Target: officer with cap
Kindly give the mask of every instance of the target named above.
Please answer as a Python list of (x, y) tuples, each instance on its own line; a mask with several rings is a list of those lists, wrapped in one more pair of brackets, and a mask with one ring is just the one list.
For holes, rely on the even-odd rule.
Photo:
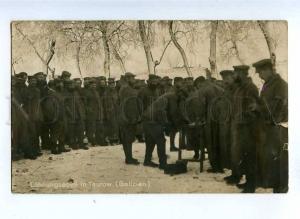
[[(181, 128), (180, 133), (179, 141), (180, 143), (180, 148), (185, 149), (185, 148), (190, 149), (191, 149), (191, 145), (193, 145), (192, 141), (193, 142), (194, 141), (192, 131), (193, 133), (193, 130), (185, 125)], [(184, 79), (184, 84), (183, 89), (187, 96), (191, 94), (194, 90), (193, 81), (193, 77), (187, 77), (185, 78)], [(182, 104), (181, 102), (181, 114), (185, 114), (186, 109), (184, 101)]]
[(35, 76), (28, 76), (28, 86), (26, 96), (26, 101), (24, 105), (24, 108), (27, 113), (29, 121), (29, 133), (31, 140), (33, 152), (35, 155), (39, 156), (42, 154), (40, 148), (39, 142), (40, 130), (40, 122), (42, 118), (41, 112), (40, 101), (40, 91), (37, 86), (37, 81)]
[(141, 111), (142, 111), (140, 102), (138, 98), (137, 90), (134, 89), (135, 79), (135, 75), (127, 71), (124, 76), (123, 84), (120, 89), (119, 93), (120, 103), (119, 123), (120, 129), (120, 139), (123, 146), (125, 157), (125, 163), (128, 164), (138, 165), (139, 164), (138, 160), (133, 158), (132, 153), (132, 143), (134, 142), (135, 138), (136, 131), (137, 125), (141, 120)]
[(29, 124), (30, 124), (27, 112), (24, 109), (24, 104), (26, 104), (26, 97), (27, 87), (25, 83), (28, 75), (24, 72), (20, 73), (15, 75), (12, 79), (12, 124), (12, 135), (13, 133), (12, 140), (12, 159), (20, 159), (23, 154), (25, 159), (36, 159), (36, 155), (34, 152), (32, 145), (32, 137), (31, 139)]
[(98, 117), (96, 121), (96, 143), (101, 146), (107, 146), (108, 144), (106, 136), (106, 131), (107, 131), (105, 126), (106, 116), (105, 96), (106, 88), (106, 77), (104, 76), (98, 76), (100, 77), (96, 77), (97, 85), (97, 89), (100, 100), (98, 107)]
[[(147, 87), (142, 88), (139, 92), (138, 96), (142, 104), (143, 110), (143, 112), (147, 110), (151, 105), (159, 96), (158, 86), (159, 84), (159, 79), (156, 75), (152, 74), (149, 74), (147, 82)], [(150, 160), (145, 159), (144, 164), (144, 166), (157, 167), (158, 165), (154, 163)], [(147, 148), (152, 145), (149, 143), (147, 138), (145, 139), (146, 143), (146, 151), (150, 149)]]
[(89, 81), (87, 89), (85, 91), (85, 96), (86, 116), (86, 134), (89, 142), (92, 146), (96, 146), (96, 122), (99, 118), (99, 107), (101, 103), (100, 100), (99, 92), (97, 90), (97, 86), (96, 81), (94, 78), (90, 78)]
[(106, 114), (105, 121), (105, 127), (106, 131), (107, 141), (111, 145), (115, 145), (119, 143), (119, 130), (118, 121), (116, 117), (116, 116), (118, 112), (118, 93), (116, 89), (115, 80), (114, 78), (108, 78), (108, 85), (106, 89), (105, 90), (104, 100), (105, 110), (105, 116)]
[[(251, 193), (255, 192), (256, 184), (256, 175), (257, 165), (256, 154), (259, 141), (259, 137), (256, 133), (260, 133), (259, 127), (257, 126), (258, 120), (258, 90), (248, 75), (249, 66), (245, 65), (240, 65), (238, 66), (233, 66), (234, 70), (234, 75), (236, 83), (236, 88), (233, 95), (233, 107), (232, 130), (233, 142), (231, 146), (231, 163), (232, 175), (228, 178), (226, 180), (228, 184), (237, 184), (238, 187), (243, 189), (242, 193)], [(246, 183), (242, 184), (238, 184), (243, 174), (246, 176)]]
[(41, 148), (44, 149), (50, 149), (49, 126), (45, 123), (44, 118), (46, 109), (44, 109), (45, 107), (44, 105), (45, 101), (48, 97), (48, 90), (49, 88), (47, 82), (46, 74), (45, 74), (42, 72), (38, 72), (34, 74), (34, 76), (37, 81), (37, 87), (40, 91), (40, 105), (42, 114), (42, 118), (40, 122), (40, 130), (41, 144)]
[(232, 92), (231, 87), (234, 82), (233, 77), (233, 70), (224, 70), (220, 72), (221, 78), (222, 76), (222, 81), (216, 81), (216, 86), (218, 86), (220, 91), (218, 96), (215, 100), (212, 108), (213, 118), (217, 123), (215, 127), (216, 129), (216, 135), (215, 144), (218, 145), (218, 157), (220, 168), (221, 169), (225, 168), (230, 169), (231, 165), (230, 158), (230, 150), (231, 140), (230, 136), (231, 132), (231, 118)]
[(264, 82), (260, 95), (260, 110), (262, 115), (263, 129), (265, 136), (265, 140), (259, 152), (261, 162), (259, 164), (261, 186), (273, 188), (274, 193), (284, 193), (288, 191), (288, 150), (287, 152), (288, 134), (288, 83), (282, 79), (280, 75), (274, 72), (273, 64), (271, 59), (263, 59), (253, 64), (253, 66), (260, 77)]
[(71, 150), (65, 148), (65, 121), (64, 101), (63, 92), (64, 84), (62, 80), (58, 78), (54, 78), (53, 85), (51, 81), (51, 86), (53, 86), (53, 89), (51, 87), (48, 91), (48, 97), (44, 101), (44, 121), (48, 126), (50, 130), (50, 148), (52, 154), (59, 154), (63, 152), (68, 152)]

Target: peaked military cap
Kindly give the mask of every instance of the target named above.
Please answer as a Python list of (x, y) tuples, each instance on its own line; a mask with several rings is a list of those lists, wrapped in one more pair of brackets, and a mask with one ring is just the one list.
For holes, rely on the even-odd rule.
[(27, 77), (27, 73), (25, 72), (21, 72), (15, 75), (17, 78), (23, 78)]
[(61, 75), (63, 77), (71, 77), (71, 73), (67, 71), (63, 71)]
[(77, 81), (82, 81), (81, 78), (75, 78), (72, 80)]
[(40, 76), (44, 76), (44, 73), (42, 72), (38, 72), (34, 74), (35, 77)]
[(137, 75), (134, 75), (134, 74), (130, 72), (126, 72), (124, 75), (125, 78), (131, 77), (135, 77)]
[(231, 70), (222, 70), (220, 73), (221, 76), (224, 77), (228, 76), (233, 74), (233, 71)]
[(248, 71), (250, 67), (247, 65), (236, 65), (238, 66), (233, 66), (233, 69), (236, 71), (241, 71), (245, 72)]
[(164, 76), (162, 79), (162, 80), (167, 81), (172, 81), (172, 79), (167, 76)]
[(153, 74), (149, 74), (148, 76), (148, 80), (152, 80), (159, 79), (159, 77), (158, 76)]
[(174, 80), (174, 82), (182, 81), (185, 80), (181, 77), (175, 77)]
[(257, 68), (272, 67), (272, 60), (270, 59), (263, 59), (259, 61), (252, 64), (253, 67)]
[(186, 81), (193, 81), (193, 77), (187, 77), (183, 79)]
[(105, 81), (106, 81), (106, 77), (104, 76), (100, 76), (96, 78), (100, 81), (104, 80)]
[(206, 80), (205, 77), (201, 76), (197, 77), (194, 81), (194, 85), (196, 85), (196, 84), (204, 82)]

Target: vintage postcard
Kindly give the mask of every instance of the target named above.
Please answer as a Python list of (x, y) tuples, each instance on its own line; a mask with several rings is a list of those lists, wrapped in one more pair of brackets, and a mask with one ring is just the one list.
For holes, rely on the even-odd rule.
[(11, 24), (11, 134), (12, 182), (11, 189), (13, 193), (215, 193), (288, 193), (288, 22), (281, 20), (76, 20), (61, 21), (14, 20)]

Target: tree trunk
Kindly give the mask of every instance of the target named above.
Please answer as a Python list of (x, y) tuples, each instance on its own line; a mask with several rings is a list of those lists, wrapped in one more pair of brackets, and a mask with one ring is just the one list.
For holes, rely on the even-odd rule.
[(78, 71), (82, 80), (82, 77), (83, 79), (80, 65), (80, 56), (81, 46), (81, 42), (79, 42), (76, 49), (76, 62)]
[(102, 32), (103, 36), (102, 36), (104, 51), (105, 56), (104, 59), (104, 70), (105, 76), (111, 77), (110, 76), (110, 50), (108, 42), (107, 33), (107, 27), (106, 25)]
[(266, 21), (257, 21), (260, 28), (263, 34), (267, 44), (271, 60), (272, 60), (273, 70), (276, 71), (276, 55), (275, 51), (276, 49), (272, 38), (271, 37), (269, 30), (268, 30)]
[(45, 72), (47, 76), (48, 74), (48, 70), (50, 70), (51, 74), (52, 78), (54, 78), (55, 70), (56, 69), (50, 69), (49, 66), (50, 63), (55, 53), (55, 47), (56, 41), (54, 40), (50, 40), (49, 43), (49, 48), (48, 46), (45, 62), (46, 66), (45, 67)]
[(148, 72), (150, 74), (154, 74), (154, 64), (152, 55), (149, 40), (146, 34), (146, 29), (144, 21), (138, 21), (138, 24), (140, 36), (142, 41), (146, 57), (147, 62)]
[(185, 68), (188, 75), (189, 76), (191, 77), (192, 76), (192, 72), (190, 70), (187, 58), (184, 50), (178, 42), (175, 35), (173, 31), (173, 21), (169, 21), (169, 33), (172, 41), (180, 53), (181, 54), (184, 65), (184, 69)]
[(210, 54), (209, 59), (210, 67), (210, 71), (213, 77), (214, 76), (217, 74), (216, 57), (216, 37), (218, 25), (218, 21), (211, 21), (211, 25), (210, 42)]

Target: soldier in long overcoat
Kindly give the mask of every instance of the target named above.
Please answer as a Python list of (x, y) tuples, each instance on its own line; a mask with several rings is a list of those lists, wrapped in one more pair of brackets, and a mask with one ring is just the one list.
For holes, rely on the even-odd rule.
[(288, 83), (282, 79), (281, 76), (274, 71), (271, 59), (263, 59), (253, 64), (260, 78), (265, 81), (260, 94), (260, 109), (262, 116), (262, 121), (264, 136), (265, 137), (259, 154), (258, 172), (259, 184), (260, 186), (273, 188), (274, 192), (288, 192), (288, 153), (287, 149), (288, 139), (288, 128), (287, 124), (288, 120)]
[(35, 76), (28, 76), (28, 83), (29, 83), (28, 87), (26, 91), (26, 100), (24, 104), (24, 108), (29, 118), (29, 132), (31, 139), (33, 149), (33, 153), (39, 156), (41, 155), (40, 143), (39, 139), (40, 133), (40, 124), (42, 120), (42, 112), (40, 102), (40, 91), (37, 86), (37, 81)]
[(93, 79), (91, 79), (88, 87), (85, 91), (85, 96), (86, 116), (86, 133), (89, 143), (93, 146), (95, 146), (97, 142), (96, 141), (96, 122), (97, 120), (103, 118), (99, 114), (100, 99), (99, 94), (97, 90), (96, 81)]
[(65, 138), (66, 126), (65, 128), (66, 121), (65, 121), (64, 100), (63, 94), (64, 84), (62, 80), (56, 77), (53, 82), (49, 83), (49, 88), (47, 97), (44, 101), (44, 109), (43, 111), (44, 121), (50, 129), (50, 149), (52, 154), (59, 154), (63, 152), (68, 152), (71, 150), (65, 148)]
[(107, 141), (110, 145), (114, 145), (119, 143), (119, 127), (117, 117), (119, 101), (118, 97), (118, 93), (115, 86), (115, 82), (114, 78), (108, 78), (108, 85), (105, 91), (104, 98), (104, 103), (105, 109), (104, 107), (105, 115), (105, 127), (106, 131)]
[(120, 138), (123, 148), (125, 156), (125, 163), (128, 164), (138, 165), (139, 163), (137, 159), (133, 158), (132, 153), (132, 144), (135, 140), (136, 132), (137, 125), (141, 122), (141, 117), (142, 107), (140, 102), (138, 96), (137, 90), (133, 87), (135, 83), (135, 75), (129, 72), (126, 72), (119, 93), (120, 104), (119, 109), (119, 116)]
[(256, 184), (257, 158), (257, 149), (260, 145), (261, 133), (259, 124), (258, 104), (258, 90), (248, 75), (249, 66), (245, 65), (234, 66), (234, 74), (236, 78), (236, 88), (234, 92), (233, 97), (232, 128), (231, 162), (232, 176), (226, 181), (230, 184), (238, 184), (243, 174), (246, 176), (246, 183), (237, 185), (244, 190), (242, 192), (251, 193), (255, 192)]

